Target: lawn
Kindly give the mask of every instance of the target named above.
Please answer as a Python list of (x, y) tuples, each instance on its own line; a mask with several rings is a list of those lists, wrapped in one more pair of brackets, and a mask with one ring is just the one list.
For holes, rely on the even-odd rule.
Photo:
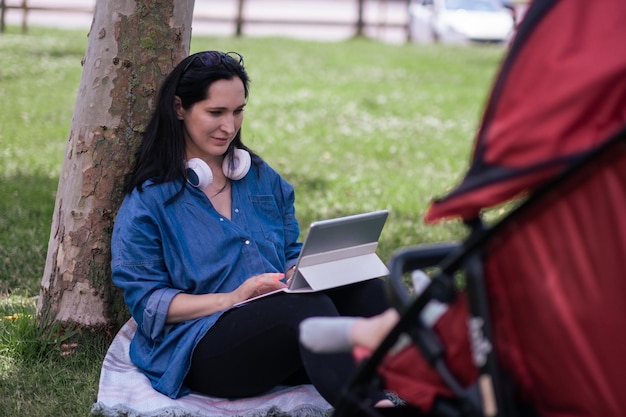
[[(461, 224), (454, 221), (432, 226), (423, 224), (422, 217), (430, 200), (450, 189), (461, 178), (468, 164), (474, 135), (494, 75), (504, 51), (501, 47), (461, 47), (430, 45), (391, 45), (360, 39), (334, 43), (324, 43), (284, 39), (194, 37), (191, 52), (207, 49), (232, 50), (242, 53), (252, 81), (244, 128), (244, 141), (280, 171), (297, 189), (296, 213), (303, 230), (313, 220), (385, 208), (391, 210), (378, 252), (385, 261), (402, 246), (461, 238), (465, 232)], [(87, 44), (86, 31), (68, 31), (34, 28), (25, 36), (15, 27), (0, 36), (0, 190), (0, 314), (0, 416), (87, 416), (96, 396), (100, 364), (111, 335), (72, 333), (63, 336), (37, 331), (34, 305), (44, 267), (55, 195), (81, 72), (80, 62)]]

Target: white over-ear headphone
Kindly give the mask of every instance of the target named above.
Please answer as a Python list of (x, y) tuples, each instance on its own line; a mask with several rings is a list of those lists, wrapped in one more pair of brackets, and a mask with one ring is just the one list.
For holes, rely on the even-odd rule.
[[(226, 177), (232, 180), (240, 180), (247, 174), (251, 166), (251, 156), (246, 150), (235, 148), (233, 158), (226, 157), (223, 162), (222, 169)], [(193, 186), (197, 188), (203, 189), (212, 183), (213, 179), (212, 171), (206, 162), (199, 158), (192, 158), (186, 162), (187, 172), (187, 181)]]

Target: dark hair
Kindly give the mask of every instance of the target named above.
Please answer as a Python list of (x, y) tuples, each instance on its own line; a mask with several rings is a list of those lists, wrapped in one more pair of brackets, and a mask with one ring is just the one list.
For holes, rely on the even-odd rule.
[[(178, 178), (186, 178), (185, 159), (185, 141), (182, 123), (178, 118), (174, 107), (175, 96), (180, 97), (183, 109), (188, 109), (196, 103), (207, 98), (209, 87), (217, 80), (230, 80), (237, 76), (243, 83), (246, 100), (248, 98), (249, 78), (243, 65), (243, 58), (238, 53), (213, 51), (206, 51), (191, 55), (182, 60), (163, 81), (158, 93), (156, 106), (135, 155), (135, 163), (125, 182), (124, 193), (130, 193), (137, 187), (141, 192), (142, 184), (150, 178), (156, 183), (168, 182)], [(224, 155), (233, 156), (235, 148), (245, 149), (250, 153), (253, 161), (258, 163), (259, 157), (241, 142), (241, 128)], [(180, 192), (185, 188), (183, 183)]]

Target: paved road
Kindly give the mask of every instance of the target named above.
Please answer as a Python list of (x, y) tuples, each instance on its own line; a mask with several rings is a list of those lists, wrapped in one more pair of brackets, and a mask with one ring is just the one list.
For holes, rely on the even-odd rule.
[[(246, 0), (244, 14), (244, 18), (253, 21), (243, 26), (244, 36), (263, 36), (274, 35), (322, 41), (335, 41), (351, 37), (355, 31), (354, 24), (357, 18), (357, 0)], [(364, 14), (365, 21), (373, 24), (365, 28), (366, 35), (384, 42), (397, 43), (404, 42), (406, 38), (405, 31), (400, 26), (406, 22), (407, 14), (405, 2), (398, 0), (366, 0)], [(92, 12), (96, 0), (27, 0), (30, 7), (42, 6), (66, 9), (61, 11), (29, 11), (27, 24), (69, 28), (89, 28), (92, 18)], [(237, 11), (237, 0), (196, 0), (194, 10), (193, 34), (204, 35), (231, 36), (236, 32), (234, 22)], [(22, 21), (22, 11), (11, 9), (6, 12), (6, 23), (19, 25)], [(14, 0), (6, 0), (8, 4), (19, 5), (22, 1)], [(333, 22), (329, 25), (313, 24), (314, 21)], [(71, 12), (66, 10), (71, 8), (83, 10), (82, 12)], [(279, 22), (290, 21), (296, 22), (289, 24)]]

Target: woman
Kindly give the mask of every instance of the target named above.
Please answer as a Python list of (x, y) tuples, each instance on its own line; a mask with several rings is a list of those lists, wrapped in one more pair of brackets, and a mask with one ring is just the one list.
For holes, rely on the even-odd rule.
[[(127, 179), (125, 198), (117, 216), (112, 236), (112, 269), (114, 283), (123, 289), (126, 302), (138, 326), (130, 350), (131, 359), (147, 376), (156, 390), (173, 398), (195, 391), (212, 396), (234, 398), (259, 395), (278, 385), (312, 383), (330, 404), (335, 404), (342, 387), (353, 373), (354, 363), (349, 353), (318, 355), (300, 347), (298, 340), (298, 323), (311, 316), (374, 316), (388, 308), (380, 280), (373, 280), (323, 293), (300, 295), (281, 293), (232, 308), (235, 303), (285, 286), (300, 251), (299, 226), (295, 216), (293, 187), (241, 141), (241, 129), (248, 93), (249, 79), (239, 54), (208, 51), (188, 56), (167, 77), (159, 90), (158, 101), (137, 153), (135, 167)], [(372, 392), (372, 403), (382, 406), (392, 405), (382, 392)]]

